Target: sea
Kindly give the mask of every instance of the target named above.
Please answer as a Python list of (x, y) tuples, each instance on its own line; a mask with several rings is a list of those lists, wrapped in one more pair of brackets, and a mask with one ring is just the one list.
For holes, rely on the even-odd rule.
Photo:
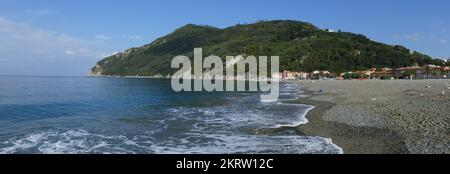
[(25, 76), (0, 76), (0, 154), (206, 154), (338, 154), (343, 153), (341, 148), (332, 143), (331, 139), (325, 137), (303, 136), (288, 130), (273, 134), (265, 134), (259, 130), (307, 124), (306, 114), (313, 106), (291, 102), (301, 98), (300, 85), (293, 83), (280, 83), (281, 96), (279, 101), (270, 103), (260, 102), (260, 92), (173, 92), (169, 79), (146, 79), (124, 78)]

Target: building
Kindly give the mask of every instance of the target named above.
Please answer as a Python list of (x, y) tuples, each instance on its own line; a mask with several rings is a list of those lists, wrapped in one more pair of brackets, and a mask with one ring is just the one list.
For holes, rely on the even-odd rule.
[(371, 78), (372, 74), (376, 72), (376, 68), (372, 68), (364, 71), (355, 71), (357, 72), (354, 72), (358, 74), (360, 79), (367, 79)]
[(427, 65), (422, 67), (415, 65), (417, 66), (411, 66), (398, 68), (394, 69), (388, 68), (384, 68), (378, 69), (374, 68), (366, 70), (351, 72), (341, 73), (338, 79), (369, 79), (367, 78), (376, 79), (433, 79), (450, 78), (450, 67), (446, 67), (433, 65)]
[(313, 79), (324, 79), (333, 78), (334, 76), (334, 74), (330, 72), (325, 70), (326, 71), (320, 71), (316, 70), (318, 71), (314, 71), (310, 74), (310, 78)]
[(282, 73), (282, 79), (289, 80), (293, 80), (297, 79), (297, 74), (296, 72), (284, 70)]
[(378, 71), (371, 73), (371, 78), (376, 79), (392, 79), (396, 76), (395, 75), (394, 71), (390, 70), (385, 69), (387, 70)]
[(289, 80), (294, 80), (298, 79), (303, 80), (307, 79), (309, 77), (309, 73), (303, 72), (301, 72), (289, 71), (286, 70), (282, 72), (282, 79)]
[(426, 66), (417, 71), (416, 72), (416, 78), (419, 79), (438, 79), (445, 78), (447, 77), (447, 73), (445, 70), (446, 67), (439, 66), (433, 65), (426, 65)]
[(395, 70), (400, 71), (416, 71), (422, 68), (419, 66), (411, 66), (409, 67), (404, 67), (395, 69)]
[(422, 69), (421, 68), (420, 66), (408, 66), (410, 67), (405, 67), (397, 68), (394, 70), (395, 78), (398, 79), (413, 79), (417, 77), (417, 72)]
[(349, 72), (341, 73), (338, 79), (367, 79), (371, 78), (372, 74), (372, 73), (376, 72), (376, 68), (372, 68), (370, 69), (361, 71)]
[(307, 79), (310, 75), (309, 73), (305, 72), (298, 72), (297, 75), (297, 79), (303, 80)]
[(450, 78), (450, 67), (445, 67), (444, 69), (445, 77), (443, 78)]

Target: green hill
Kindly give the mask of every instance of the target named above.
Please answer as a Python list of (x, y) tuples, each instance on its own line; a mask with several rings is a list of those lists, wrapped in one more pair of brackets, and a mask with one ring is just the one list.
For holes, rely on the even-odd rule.
[(186, 55), (192, 58), (194, 48), (202, 47), (204, 57), (213, 54), (223, 57), (241, 55), (253, 55), (280, 56), (280, 70), (290, 70), (310, 72), (316, 70), (328, 70), (335, 73), (347, 71), (365, 69), (375, 67), (388, 67), (393, 68), (420, 64), (442, 64), (442, 60), (436, 60), (426, 55), (417, 52), (413, 52), (402, 46), (393, 46), (373, 41), (362, 35), (345, 32), (331, 32), (320, 29), (309, 23), (285, 20), (263, 21), (252, 24), (238, 25), (222, 29), (209, 26), (202, 26), (190, 24), (182, 27), (170, 34), (156, 40), (151, 43), (138, 48), (132, 48), (99, 61), (91, 71), (91, 75), (145, 76), (173, 74), (176, 70), (170, 68), (172, 58), (178, 55)]

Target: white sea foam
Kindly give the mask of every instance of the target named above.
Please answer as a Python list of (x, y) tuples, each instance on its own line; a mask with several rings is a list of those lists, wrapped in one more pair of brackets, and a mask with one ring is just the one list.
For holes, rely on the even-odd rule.
[(303, 124), (306, 124), (310, 121), (306, 118), (306, 114), (311, 110), (315, 108), (314, 106), (309, 107), (311, 108), (306, 109), (304, 113), (301, 113), (301, 116), (299, 116), (299, 121), (295, 122), (293, 122), (290, 124), (278, 124), (275, 126), (276, 128), (287, 127), (296, 127)]
[[(153, 153), (164, 154), (181, 153), (185, 154), (208, 153), (219, 153), (223, 154), (240, 153), (261, 153), (265, 154), (280, 153), (300, 153), (305, 154), (324, 153), (337, 154), (342, 153), (342, 149), (333, 144), (330, 139), (318, 137), (310, 137), (290, 135), (282, 136), (250, 135), (201, 134), (192, 134), (182, 139), (170, 138), (165, 141), (153, 142), (155, 141), (142, 141), (142, 139), (148, 139), (148, 135), (145, 134), (129, 138), (121, 135), (116, 136), (95, 134), (91, 134), (84, 130), (73, 130), (59, 133), (53, 131), (30, 134), (22, 138), (13, 138), (2, 144), (10, 144), (10, 147), (0, 149), (0, 153), (30, 153), (30, 150), (38, 150), (32, 153), (56, 154), (73, 154), (96, 153), (102, 153), (106, 154), (111, 153), (126, 153), (130, 154), (137, 153)], [(210, 141), (200, 143), (192, 142), (194, 138), (210, 138)]]

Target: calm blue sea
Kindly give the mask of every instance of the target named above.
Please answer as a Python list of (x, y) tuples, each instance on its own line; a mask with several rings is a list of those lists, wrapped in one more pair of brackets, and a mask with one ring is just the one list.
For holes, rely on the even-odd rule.
[(130, 153), (240, 153), (339, 153), (343, 151), (326, 138), (301, 136), (289, 131), (270, 136), (257, 133), (260, 129), (277, 127), (281, 125), (294, 125), (306, 123), (305, 114), (312, 106), (288, 103), (298, 97), (299, 85), (285, 83), (281, 84), (282, 97), (278, 103), (260, 103), (259, 93), (241, 92), (185, 92), (181, 93), (173, 92), (170, 86), (170, 80), (164, 79), (91, 78), (87, 77), (46, 77), (0, 76), (0, 153)]

